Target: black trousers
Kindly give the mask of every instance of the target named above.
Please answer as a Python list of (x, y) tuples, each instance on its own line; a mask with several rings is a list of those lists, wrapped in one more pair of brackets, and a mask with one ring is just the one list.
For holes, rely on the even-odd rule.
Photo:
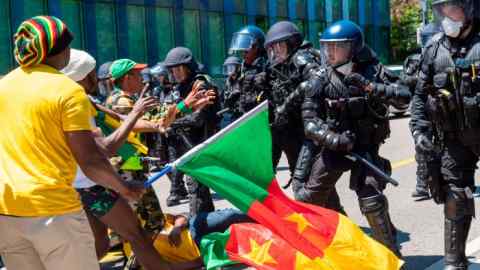
[(302, 145), (304, 138), (303, 132), (287, 130), (280, 130), (276, 128), (272, 128), (272, 158), (274, 169), (275, 171), (281, 158), (282, 151), (286, 154), (291, 175), (294, 173), (297, 161)]
[[(307, 182), (297, 187), (297, 193), (302, 198), (299, 200), (325, 207), (338, 211), (343, 211), (337, 191), (335, 187), (337, 182), (346, 171), (351, 171), (350, 188), (356, 192), (359, 198), (364, 198), (377, 195), (382, 192), (385, 186), (382, 180), (378, 179), (364, 168), (365, 167), (357, 162), (353, 162), (345, 157), (343, 153), (336, 152), (326, 149), (322, 149), (317, 155), (313, 164), (310, 176)], [(374, 148), (369, 151), (361, 154), (379, 167), (388, 173), (390, 169), (388, 161), (378, 156), (378, 148)]]
[[(201, 212), (211, 212), (215, 210), (213, 202), (209, 188), (200, 183), (193, 178), (189, 176), (185, 176), (185, 181), (187, 186), (187, 190), (190, 197), (189, 202), (189, 215), (193, 216)], [(170, 160), (173, 161), (178, 158), (189, 150), (184, 143), (180, 137), (176, 136), (170, 136), (168, 142), (169, 148)], [(183, 188), (184, 190), (183, 178), (184, 174), (177, 171), (171, 174), (172, 183), (175, 187), (174, 192), (179, 192)]]

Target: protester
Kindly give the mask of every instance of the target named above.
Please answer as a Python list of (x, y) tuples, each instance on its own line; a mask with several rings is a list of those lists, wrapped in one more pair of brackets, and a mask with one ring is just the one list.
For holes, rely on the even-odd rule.
[(15, 59), (20, 66), (0, 80), (0, 122), (3, 128), (0, 137), (0, 226), (0, 253), (8, 269), (51, 270), (99, 269), (91, 230), (77, 194), (72, 185), (78, 163), (84, 174), (97, 183), (114, 190), (127, 199), (137, 199), (142, 195), (143, 189), (129, 187), (116, 173), (96, 144), (92, 135), (90, 122), (92, 107), (88, 98), (81, 87), (59, 71), (68, 64), (70, 56), (70, 44), (74, 37), (64, 23), (56, 17), (38, 16), (22, 22), (14, 37), (14, 49)]

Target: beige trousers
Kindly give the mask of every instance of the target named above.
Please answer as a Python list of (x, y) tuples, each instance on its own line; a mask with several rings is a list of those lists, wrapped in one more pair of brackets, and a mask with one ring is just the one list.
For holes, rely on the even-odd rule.
[(94, 239), (86, 216), (83, 210), (77, 212), (63, 215), (46, 217), (20, 217), (4, 216), (0, 215), (0, 253), (8, 270), (99, 270), (99, 264), (96, 256)]

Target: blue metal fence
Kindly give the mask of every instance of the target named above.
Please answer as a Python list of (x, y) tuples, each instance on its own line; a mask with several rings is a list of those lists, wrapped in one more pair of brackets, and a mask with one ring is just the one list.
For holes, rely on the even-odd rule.
[(290, 20), (296, 23), (308, 39), (318, 46), (318, 35), (329, 23), (343, 18), (354, 20), (366, 30), (367, 43), (373, 47), (385, 62), (389, 57), (389, 35), (390, 31), (389, 0), (82, 0), (1, 0), (0, 5), (0, 16), (7, 19), (0, 20), (0, 74), (5, 73), (15, 67), (12, 54), (12, 36), (16, 28), (24, 19), (41, 14), (55, 15), (64, 20), (75, 35), (73, 47), (85, 49), (95, 57), (99, 63), (123, 57), (128, 57), (140, 62), (152, 64), (161, 61), (170, 48), (177, 46), (189, 46), (197, 58), (214, 74), (219, 74), (233, 33), (247, 23), (255, 24), (266, 30), (275, 22), (281, 20)]

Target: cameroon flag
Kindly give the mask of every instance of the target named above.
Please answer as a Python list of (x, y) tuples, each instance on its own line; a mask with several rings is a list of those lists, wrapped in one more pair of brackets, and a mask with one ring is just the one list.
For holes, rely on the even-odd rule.
[(272, 152), (271, 137), (268, 119), (268, 106), (265, 102), (228, 126), (208, 140), (192, 149), (172, 165), (179, 170), (191, 176), (211, 188), (259, 223), (258, 225), (236, 225), (231, 228), (220, 247), (202, 248), (206, 266), (217, 263), (222, 256), (214, 253), (220, 251), (224, 252), (223, 260), (226, 264), (230, 260), (240, 261), (260, 269), (326, 269), (349, 270), (353, 269), (372, 270), (398, 270), (404, 263), (387, 248), (366, 235), (352, 221), (338, 213), (327, 209), (294, 201), (285, 195), (276, 181), (272, 163)]

